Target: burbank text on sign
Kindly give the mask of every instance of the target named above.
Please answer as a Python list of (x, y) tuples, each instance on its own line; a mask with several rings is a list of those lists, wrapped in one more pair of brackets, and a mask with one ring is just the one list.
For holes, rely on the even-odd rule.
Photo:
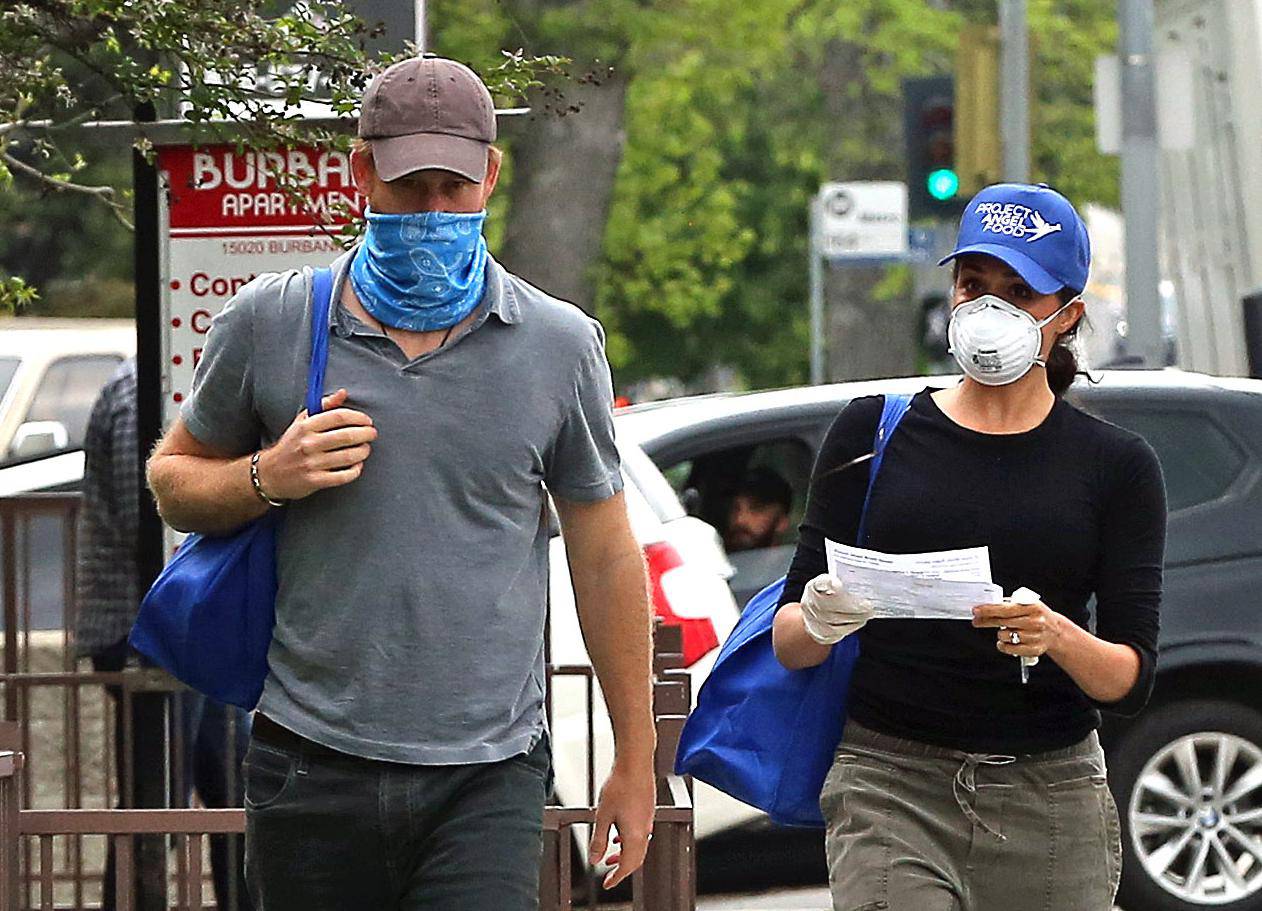
[[(298, 148), (275, 152), (237, 152), (233, 146), (162, 147), (158, 156), (165, 187), (164, 228), (164, 406), (167, 423), (174, 419), (188, 390), (214, 315), (251, 280), (261, 273), (328, 264), (343, 250), (338, 235), (343, 224), (361, 213), (363, 201), (354, 187), (346, 153), (312, 148)], [(276, 175), (289, 175), (312, 182), (305, 200), (296, 201), (277, 185)]]

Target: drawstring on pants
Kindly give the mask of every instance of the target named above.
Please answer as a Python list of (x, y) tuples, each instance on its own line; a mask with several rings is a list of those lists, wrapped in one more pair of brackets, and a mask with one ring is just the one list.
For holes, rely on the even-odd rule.
[(961, 792), (961, 789), (971, 795), (976, 795), (976, 771), (979, 765), (1003, 766), (1016, 762), (1016, 757), (1002, 754), (965, 754), (964, 760), (953, 779), (953, 793), (957, 803), (963, 814), (974, 824), (980, 827), (1001, 841), (1006, 841), (1006, 836), (989, 826), (975, 811)]

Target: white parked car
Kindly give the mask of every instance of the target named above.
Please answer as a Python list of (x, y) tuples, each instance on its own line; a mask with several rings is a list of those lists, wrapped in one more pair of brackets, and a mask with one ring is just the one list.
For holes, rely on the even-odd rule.
[(98, 392), (124, 359), (134, 354), (136, 342), (135, 328), (131, 320), (105, 319), (51, 319), (19, 317), (0, 319), (0, 465), (81, 449), (86, 426)]
[[(638, 445), (624, 438), (619, 424), (619, 446), (625, 480), (625, 493), (633, 531), (644, 551), (655, 613), (666, 621), (682, 624), (685, 656), (694, 698), (740, 613), (727, 582), (733, 572), (714, 527), (686, 513), (670, 484)], [(588, 734), (585, 684), (582, 678), (558, 676), (553, 678), (553, 710), (552, 729), (557, 798), (562, 805), (587, 805), (590, 797), (586, 750)], [(562, 538), (557, 534), (552, 541), (550, 591), (551, 662), (554, 666), (590, 664), (578, 624)], [(700, 838), (761, 818), (762, 813), (700, 782), (695, 787), (695, 835)], [(595, 789), (604, 781), (612, 761), (612, 731), (597, 688), (594, 718)]]
[[(694, 697), (739, 614), (727, 582), (733, 572), (714, 527), (686, 514), (674, 490), (649, 458), (632, 442), (620, 440), (625, 496), (633, 532), (643, 548), (655, 613), (669, 622), (681, 624)], [(557, 799), (566, 806), (588, 805), (589, 793), (586, 683), (581, 677), (558, 676), (553, 679), (553, 741)], [(563, 541), (555, 526), (550, 548), (550, 660), (553, 665), (589, 665), (578, 623)], [(54, 456), (0, 469), (0, 495), (41, 490), (78, 490), (82, 480), (82, 452)], [(34, 618), (37, 626), (59, 629), (63, 552), (62, 538), (50, 528), (33, 558), (31, 576), (46, 580), (49, 604), (35, 605)], [(697, 809), (696, 832), (700, 838), (758, 817), (758, 812), (700, 783), (695, 794)], [(595, 789), (604, 781), (612, 759), (612, 735), (599, 687), (595, 687), (594, 734)]]

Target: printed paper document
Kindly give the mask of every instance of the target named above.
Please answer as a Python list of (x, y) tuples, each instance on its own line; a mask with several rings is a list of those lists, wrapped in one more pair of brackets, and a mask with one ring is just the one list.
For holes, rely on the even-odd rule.
[(875, 618), (971, 620), (974, 605), (1003, 602), (1003, 590), (992, 582), (988, 547), (914, 554), (889, 554), (845, 545), (825, 539), (825, 547), (829, 572), (840, 579), (848, 591), (873, 607)]

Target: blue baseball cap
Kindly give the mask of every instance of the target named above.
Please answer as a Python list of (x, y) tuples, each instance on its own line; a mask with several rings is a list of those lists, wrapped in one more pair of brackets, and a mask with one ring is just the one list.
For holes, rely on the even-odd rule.
[(996, 184), (983, 189), (969, 201), (961, 218), (955, 250), (940, 261), (939, 266), (965, 254), (978, 253), (993, 256), (1010, 266), (1039, 294), (1053, 294), (1067, 287), (1079, 293), (1086, 287), (1090, 263), (1090, 244), (1086, 226), (1070, 202), (1062, 195), (1046, 185)]

